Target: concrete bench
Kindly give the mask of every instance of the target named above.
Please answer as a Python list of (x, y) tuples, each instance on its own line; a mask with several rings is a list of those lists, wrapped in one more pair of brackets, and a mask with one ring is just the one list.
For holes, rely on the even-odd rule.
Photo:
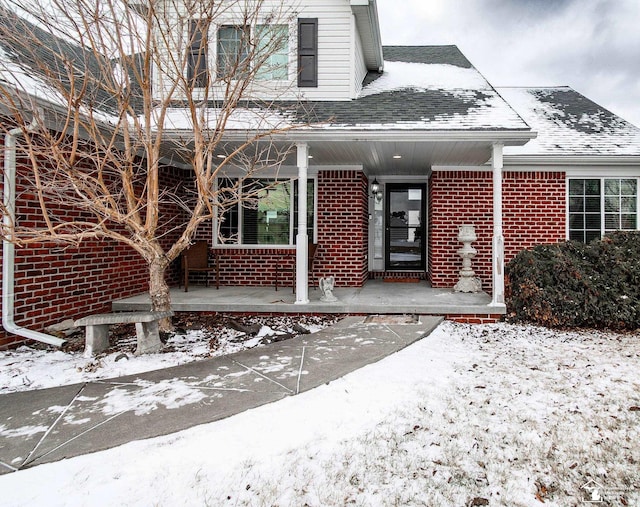
[(150, 352), (158, 352), (161, 347), (159, 335), (158, 321), (172, 316), (173, 311), (150, 312), (132, 312), (110, 313), (87, 316), (74, 321), (75, 326), (85, 326), (85, 357), (90, 357), (104, 350), (109, 347), (108, 330), (110, 325), (115, 324), (135, 323), (138, 346), (134, 355)]

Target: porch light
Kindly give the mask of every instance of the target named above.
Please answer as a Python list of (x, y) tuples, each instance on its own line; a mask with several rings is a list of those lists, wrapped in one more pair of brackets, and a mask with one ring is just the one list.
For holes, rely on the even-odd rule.
[(399, 154), (395, 154), (394, 156), (393, 154), (393, 159), (401, 159), (402, 157), (403, 156)]
[(373, 197), (377, 197), (378, 193), (379, 195), (380, 188), (379, 184), (376, 178), (375, 177), (373, 181), (371, 184), (371, 192)]

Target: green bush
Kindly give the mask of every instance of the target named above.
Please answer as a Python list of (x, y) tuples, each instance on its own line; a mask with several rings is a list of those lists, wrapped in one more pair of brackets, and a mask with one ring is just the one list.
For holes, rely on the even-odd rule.
[(519, 253), (507, 266), (508, 285), (507, 290), (508, 315), (510, 320), (528, 322), (549, 327), (587, 327), (619, 330), (640, 328), (640, 232), (619, 231), (586, 245), (571, 241), (550, 245), (542, 245)]

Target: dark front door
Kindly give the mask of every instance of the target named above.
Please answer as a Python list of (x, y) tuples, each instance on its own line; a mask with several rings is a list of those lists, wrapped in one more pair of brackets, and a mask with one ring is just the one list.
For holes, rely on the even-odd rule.
[(425, 204), (426, 184), (398, 184), (392, 183), (386, 185), (386, 258), (386, 270), (425, 270), (426, 253)]

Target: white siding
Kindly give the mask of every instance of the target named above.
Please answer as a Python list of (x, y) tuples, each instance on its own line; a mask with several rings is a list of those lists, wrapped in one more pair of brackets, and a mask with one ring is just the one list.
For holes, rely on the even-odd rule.
[(354, 98), (358, 95), (362, 88), (362, 84), (367, 74), (367, 70), (364, 58), (362, 43), (359, 33), (355, 25), (355, 19), (353, 28), (354, 38), (353, 83), (353, 87), (352, 98)]
[(307, 100), (347, 100), (351, 98), (351, 55), (353, 43), (352, 38), (352, 13), (349, 0), (301, 0), (299, 17), (306, 18), (318, 18), (318, 87), (297, 89)]
[(166, 10), (158, 16), (162, 20), (157, 29), (163, 33), (163, 37), (156, 37), (159, 43), (164, 37), (168, 42), (168, 47), (158, 47), (153, 62), (154, 63), (152, 80), (154, 96), (158, 99), (167, 93), (176, 77), (177, 66), (175, 64), (161, 65), (157, 63), (169, 59), (170, 52), (183, 56), (185, 51), (184, 46), (188, 35), (183, 33), (184, 24), (170, 2), (160, 5)]
[[(294, 99), (300, 97), (310, 100), (349, 100), (358, 92), (366, 72), (363, 59), (363, 52), (357, 31), (354, 26), (353, 15), (349, 0), (291, 0), (291, 6), (296, 5), (296, 15), (291, 18), (290, 29), (290, 60), (289, 81), (272, 82), (268, 81), (257, 82), (251, 93), (256, 97), (275, 99)], [(318, 88), (297, 88), (297, 18), (318, 18)], [(222, 15), (218, 16), (209, 33), (209, 69), (213, 75), (216, 67), (216, 41), (217, 25), (238, 23), (239, 19), (230, 8)], [(176, 37), (170, 50), (183, 55), (186, 46), (188, 23), (179, 23), (175, 11), (172, 17), (172, 28), (168, 33), (181, 33), (181, 37)], [(163, 73), (156, 67), (154, 74), (155, 93), (160, 94), (163, 88), (167, 89), (169, 80), (161, 77)], [(271, 7), (280, 5), (280, 0), (267, 0), (263, 8), (265, 15), (271, 13)], [(215, 91), (209, 96), (213, 99), (217, 95)]]

